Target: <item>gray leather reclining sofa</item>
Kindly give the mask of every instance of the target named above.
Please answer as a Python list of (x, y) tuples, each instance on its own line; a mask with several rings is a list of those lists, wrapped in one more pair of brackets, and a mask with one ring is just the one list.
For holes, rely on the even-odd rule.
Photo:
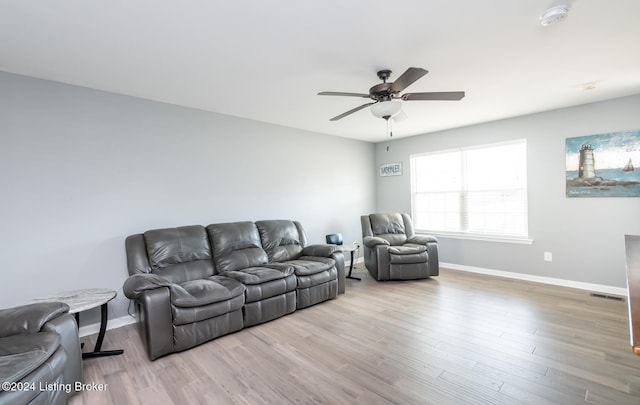
[(82, 383), (81, 351), (77, 327), (74, 317), (68, 314), (69, 306), (59, 302), (42, 302), (0, 310), (0, 380), (3, 384), (0, 390), (0, 405), (41, 404), (65, 404), (68, 398), (77, 393), (78, 383)]
[(220, 336), (275, 319), (292, 312), (337, 297), (345, 288), (344, 258), (334, 245), (308, 245), (306, 234), (299, 222), (284, 220), (266, 220), (262, 221), (211, 224), (206, 227), (198, 225), (152, 230), (127, 237), (125, 243), (129, 276), (122, 289), (128, 298), (135, 301), (141, 334), (150, 359), (190, 348)]

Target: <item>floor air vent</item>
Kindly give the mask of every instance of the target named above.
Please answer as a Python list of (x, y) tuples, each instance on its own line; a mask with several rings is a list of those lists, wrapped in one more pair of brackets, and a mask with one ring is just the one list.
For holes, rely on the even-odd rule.
[(590, 296), (600, 298), (607, 299), (624, 302), (625, 300), (625, 298), (620, 296), (615, 296), (598, 293), (590, 293)]

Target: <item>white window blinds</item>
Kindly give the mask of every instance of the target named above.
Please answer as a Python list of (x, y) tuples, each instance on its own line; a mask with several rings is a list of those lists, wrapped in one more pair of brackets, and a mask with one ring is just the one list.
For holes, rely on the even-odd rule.
[(417, 230), (426, 232), (483, 235), (498, 237), (528, 237), (526, 151), (526, 140), (519, 140), (514, 142), (495, 144), (457, 150), (415, 155), (411, 157), (412, 195), (412, 213), (414, 224)]

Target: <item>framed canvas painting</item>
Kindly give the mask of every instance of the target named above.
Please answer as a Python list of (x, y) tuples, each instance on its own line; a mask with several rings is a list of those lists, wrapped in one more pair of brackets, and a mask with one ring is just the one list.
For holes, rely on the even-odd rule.
[(640, 165), (640, 130), (633, 130), (576, 137), (566, 139), (566, 196), (579, 198), (590, 197), (640, 197), (640, 168), (635, 166)]

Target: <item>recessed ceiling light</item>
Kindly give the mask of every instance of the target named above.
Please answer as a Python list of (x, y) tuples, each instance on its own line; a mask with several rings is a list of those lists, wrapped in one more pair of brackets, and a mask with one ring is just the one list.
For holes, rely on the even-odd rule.
[(540, 23), (542, 26), (546, 26), (557, 23), (566, 19), (570, 7), (567, 5), (558, 5), (545, 10), (540, 16)]
[(601, 84), (604, 80), (595, 80), (587, 82), (586, 82), (573, 85), (571, 87), (581, 91), (585, 91), (585, 92), (597, 89)]

